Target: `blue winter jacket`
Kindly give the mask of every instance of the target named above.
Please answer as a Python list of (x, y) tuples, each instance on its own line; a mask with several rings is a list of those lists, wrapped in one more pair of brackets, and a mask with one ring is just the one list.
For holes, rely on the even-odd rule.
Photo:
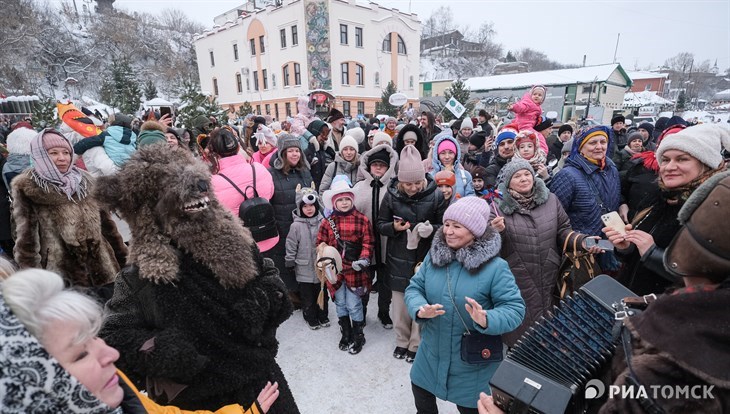
[[(564, 168), (557, 173), (549, 184), (549, 188), (558, 198), (569, 217), (573, 230), (587, 235), (602, 236), (601, 230), (604, 226), (600, 216), (606, 212), (617, 211), (621, 200), (621, 193), (619, 173), (611, 158), (606, 159), (607, 166), (601, 171), (598, 166), (590, 162), (580, 154), (573, 154), (566, 160)], [(600, 207), (595, 192), (588, 182), (589, 176), (598, 191), (598, 195), (604, 204), (604, 212)]]
[(454, 193), (458, 194), (462, 197), (476, 194), (474, 193), (471, 174), (463, 168), (461, 161), (462, 157), (460, 145), (452, 135), (450, 130), (448, 130), (438, 134), (434, 139), (435, 141), (432, 153), (432, 166), (433, 170), (429, 173), (434, 177), (436, 173), (444, 169), (444, 166), (438, 158), (437, 149), (440, 143), (446, 139), (450, 140), (455, 144), (457, 153), (454, 162), (454, 170), (456, 178), (456, 181)]
[[(484, 236), (472, 244), (455, 252), (446, 245), (442, 229), (437, 230), (430, 251), (419, 270), (412, 278), (405, 292), (405, 300), (410, 318), (419, 322), (421, 329), (421, 342), (411, 372), (412, 383), (432, 393), (437, 397), (464, 407), (476, 408), (480, 392), (490, 393), (488, 383), (500, 362), (474, 365), (462, 361), (460, 354), (462, 336), (465, 331), (464, 324), (456, 313), (458, 311), (471, 332), (479, 332), (491, 335), (499, 335), (512, 331), (518, 327), (524, 318), (525, 305), (513, 276), (506, 261), (498, 257), (501, 246), (501, 237), (490, 226)], [(466, 296), (476, 300), (487, 312), (487, 329), (483, 328), (473, 321), (465, 308)], [(446, 313), (431, 319), (421, 319), (416, 316), (420, 307), (427, 304), (441, 304)], [(456, 309), (453, 304), (447, 283), (449, 278)]]
[(120, 166), (126, 162), (136, 150), (136, 134), (130, 129), (115, 125), (109, 127), (102, 133), (96, 136), (83, 139), (74, 145), (74, 153), (81, 155), (91, 148), (102, 145), (108, 157), (113, 161), (115, 165)]

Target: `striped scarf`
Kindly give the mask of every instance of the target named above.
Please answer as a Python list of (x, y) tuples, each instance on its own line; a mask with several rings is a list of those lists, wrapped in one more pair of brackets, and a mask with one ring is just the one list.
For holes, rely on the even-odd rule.
[(51, 129), (47, 129), (42, 131), (32, 140), (30, 145), (33, 170), (31, 174), (34, 182), (46, 192), (49, 192), (51, 188), (61, 194), (65, 194), (70, 201), (74, 201), (72, 196), (77, 193), (79, 201), (86, 197), (87, 185), (80, 170), (72, 164), (64, 174), (60, 172), (49, 155), (43, 144), (43, 137), (47, 134), (54, 134), (59, 136), (65, 141), (67, 148), (72, 155), (73, 149), (70, 143), (64, 136), (57, 131)]

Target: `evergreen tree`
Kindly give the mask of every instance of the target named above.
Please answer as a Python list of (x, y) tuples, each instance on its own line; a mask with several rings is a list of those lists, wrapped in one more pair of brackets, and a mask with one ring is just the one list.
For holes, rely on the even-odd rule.
[(511, 52), (512, 51), (508, 51), (508, 52), (505, 58), (505, 62), (516, 62), (517, 60)]
[(56, 101), (51, 98), (42, 97), (34, 106), (32, 115), (34, 127), (38, 130), (45, 128), (55, 128), (58, 124), (58, 120), (56, 114)]
[(384, 114), (392, 116), (397, 116), (399, 111), (400, 107), (394, 106), (389, 103), (389, 99), (391, 95), (398, 92), (396, 87), (393, 81), (391, 80), (383, 91), (381, 97), (381, 102), (376, 103), (376, 110), (377, 114)]
[(247, 101), (246, 101), (241, 105), (239, 107), (237, 113), (238, 117), (243, 118), (248, 115), (254, 113), (253, 108), (251, 104)]
[(462, 80), (460, 79), (452, 83), (451, 87), (444, 91), (444, 103), (440, 108), (443, 119), (446, 122), (456, 118), (454, 116), (449, 110), (445, 108), (446, 103), (453, 97), (467, 109), (462, 116), (464, 117), (471, 116), (475, 105), (474, 102), (470, 101), (470, 91)]
[(676, 110), (679, 111), (684, 111), (687, 103), (686, 95), (683, 89), (679, 94), (676, 103)]
[(183, 93), (180, 98), (181, 102), (180, 109), (177, 118), (179, 123), (183, 126), (187, 128), (191, 127), (193, 119), (200, 115), (210, 116), (212, 115), (219, 119), (225, 114), (225, 110), (217, 104), (215, 98), (211, 99), (202, 93), (198, 83), (193, 81), (185, 81), (183, 84)]
[(103, 80), (100, 92), (100, 96), (103, 101), (108, 103), (117, 110), (123, 113), (136, 113), (140, 106), (142, 93), (141, 87), (128, 60), (112, 60), (111, 73)]
[(158, 92), (156, 87), (153, 81), (151, 80), (147, 80), (144, 87), (144, 94), (147, 101), (151, 100), (157, 97), (158, 96)]

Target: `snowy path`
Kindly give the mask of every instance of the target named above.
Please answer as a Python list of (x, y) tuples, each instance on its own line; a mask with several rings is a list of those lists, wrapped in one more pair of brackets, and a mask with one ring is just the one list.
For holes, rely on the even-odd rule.
[[(359, 355), (351, 355), (338, 349), (340, 335), (333, 302), (329, 307), (329, 315), (332, 326), (314, 331), (310, 330), (303, 319), (301, 311), (297, 311), (279, 328), (277, 336), (281, 343), (277, 359), (289, 383), (302, 414), (363, 414), (367, 413), (392, 414), (410, 414), (415, 412), (409, 374), (411, 364), (393, 358), (392, 353), (395, 346), (395, 335), (393, 330), (385, 330), (377, 319), (377, 295), (371, 295), (368, 308), (367, 325), (365, 329), (366, 344)], [(440, 414), (458, 414), (454, 404), (439, 401)]]

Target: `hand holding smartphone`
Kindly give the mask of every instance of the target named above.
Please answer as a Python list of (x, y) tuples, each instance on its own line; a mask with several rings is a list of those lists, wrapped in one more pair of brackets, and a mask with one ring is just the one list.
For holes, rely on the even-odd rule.
[(597, 239), (589, 237), (584, 240), (586, 250), (592, 247), (596, 246), (601, 249), (605, 251), (614, 251), (614, 246), (609, 240)]
[(608, 227), (622, 235), (626, 235), (625, 224), (617, 212), (613, 211), (608, 213), (601, 216), (601, 218), (606, 227)]

